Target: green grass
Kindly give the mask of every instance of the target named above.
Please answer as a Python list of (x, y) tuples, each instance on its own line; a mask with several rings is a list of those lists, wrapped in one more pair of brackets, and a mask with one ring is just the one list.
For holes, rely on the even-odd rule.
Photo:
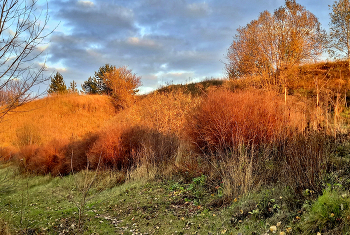
[[(349, 207), (350, 203), (349, 194), (344, 186), (335, 184), (319, 195), (310, 190), (306, 190), (299, 194), (283, 184), (260, 188), (238, 198), (229, 198), (223, 195), (221, 185), (214, 186), (205, 175), (195, 178), (189, 183), (185, 183), (179, 179), (175, 180), (156, 179), (151, 181), (144, 180), (132, 181), (128, 180), (124, 181), (121, 172), (105, 171), (83, 171), (72, 175), (61, 177), (27, 175), (19, 174), (16, 168), (11, 165), (0, 165), (0, 234), (7, 234), (239, 234), (272, 234), (269, 229), (276, 225), (277, 233), (284, 232), (288, 234), (313, 234), (320, 232), (332, 231), (332, 234), (341, 234), (349, 228), (350, 212)], [(79, 208), (83, 208), (81, 228), (78, 228), (79, 214)], [(86, 203), (80, 204), (84, 196), (86, 191)]]

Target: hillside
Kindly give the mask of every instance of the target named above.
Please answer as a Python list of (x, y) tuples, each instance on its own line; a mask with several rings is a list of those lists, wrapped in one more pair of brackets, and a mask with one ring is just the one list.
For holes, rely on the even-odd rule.
[(165, 86), (160, 88), (156, 90), (156, 92), (161, 93), (179, 92), (180, 91), (188, 94), (195, 95), (201, 95), (213, 88), (217, 88), (222, 86), (223, 85), (225, 81), (221, 79), (217, 79), (211, 78), (213, 79), (207, 79), (203, 81), (195, 83), (183, 84), (174, 84)]
[[(139, 97), (130, 107), (116, 111), (109, 97), (97, 95), (65, 95), (45, 97), (18, 108), (0, 123), (2, 144), (0, 150), (0, 234), (166, 234), (275, 234), (342, 234), (350, 229), (350, 198), (348, 194), (349, 182), (350, 150), (346, 109), (347, 80), (344, 62), (305, 65), (299, 68), (290, 83), (287, 101), (278, 87), (262, 87), (258, 80), (212, 80), (184, 85), (172, 85)], [(318, 93), (321, 105), (317, 105), (315, 100)], [(315, 86), (315, 79), (320, 87)]]
[(79, 95), (69, 94), (71, 95), (50, 96), (28, 103), (16, 109), (4, 118), (0, 123), (0, 140), (1, 146), (13, 146), (17, 147), (28, 144), (44, 144), (54, 139), (79, 139), (87, 133), (96, 131), (102, 127), (106, 121), (110, 120), (115, 114), (115, 109), (109, 97), (107, 96)]

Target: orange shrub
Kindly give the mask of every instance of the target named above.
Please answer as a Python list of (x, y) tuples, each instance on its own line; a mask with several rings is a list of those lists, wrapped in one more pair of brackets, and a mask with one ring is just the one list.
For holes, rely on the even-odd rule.
[(13, 159), (14, 155), (18, 152), (17, 151), (14, 147), (0, 147), (0, 162), (6, 162)]
[(163, 94), (155, 92), (141, 99), (135, 105), (130, 108), (118, 113), (114, 119), (110, 123), (110, 125), (123, 125), (131, 127), (132, 126), (141, 126), (158, 131), (158, 132), (166, 134), (170, 133), (174, 133), (178, 136), (181, 136), (186, 122), (186, 118), (193, 110), (193, 109), (199, 105), (201, 98), (193, 97), (189, 94), (178, 91)]
[(16, 155), (16, 161), (19, 163), (17, 163), (21, 171), (29, 171), (33, 170), (34, 166), (33, 168), (32, 160), (35, 159), (35, 154), (38, 147), (39, 146), (33, 145), (27, 145), (23, 147), (22, 147)]
[(39, 174), (44, 174), (51, 173), (55, 175), (65, 174), (65, 171), (62, 171), (62, 166), (65, 161), (65, 156), (62, 150), (66, 143), (58, 140), (54, 140), (44, 146), (39, 147), (35, 145), (28, 145), (21, 148), (16, 159), (20, 162), (19, 165), (24, 171)]
[(120, 168), (126, 164), (127, 158), (123, 151), (121, 144), (121, 136), (123, 129), (119, 126), (110, 126), (109, 128), (99, 132), (98, 137), (91, 147), (89, 151), (87, 151), (87, 156), (90, 164), (92, 168), (96, 168), (100, 165), (101, 166), (115, 168)]
[(19, 163), (20, 168), (24, 171), (39, 174), (46, 174), (50, 173), (53, 175), (65, 175), (71, 172), (79, 171), (89, 166), (87, 156), (86, 154), (92, 146), (97, 139), (97, 135), (93, 135), (89, 134), (83, 139), (70, 142), (61, 140), (53, 140), (45, 145), (43, 146), (29, 145), (22, 147), (17, 155), (17, 160)]
[(175, 153), (179, 144), (178, 138), (174, 135), (168, 134), (169, 135), (163, 134), (153, 129), (138, 126), (132, 127), (126, 127), (116, 126), (100, 132), (97, 140), (87, 154), (90, 163), (93, 168), (96, 168), (99, 163), (105, 167), (117, 168), (117, 169), (130, 167), (138, 161), (143, 160), (157, 164), (169, 160)]
[(189, 136), (199, 149), (205, 152), (213, 153), (227, 150), (242, 144), (251, 144), (258, 145), (273, 142), (289, 135), (289, 130), (285, 127), (290, 127), (291, 111), (284, 103), (279, 96), (273, 93), (262, 92), (257, 90), (251, 91), (240, 91), (235, 93), (225, 90), (217, 90), (209, 93), (195, 112), (189, 117), (187, 132)]
[(66, 174), (73, 171), (74, 172), (82, 170), (87, 168), (88, 167), (94, 170), (94, 166), (91, 166), (89, 161), (88, 158), (87, 154), (89, 151), (94, 145), (99, 138), (99, 134), (94, 134), (88, 133), (83, 139), (79, 140), (72, 141), (67, 145), (63, 147), (63, 150), (65, 158), (64, 162), (62, 164), (62, 171)]

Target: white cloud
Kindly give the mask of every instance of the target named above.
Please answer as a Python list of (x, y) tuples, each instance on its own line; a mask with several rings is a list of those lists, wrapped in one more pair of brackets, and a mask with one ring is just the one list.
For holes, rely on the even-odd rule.
[(94, 3), (90, 1), (86, 1), (80, 0), (79, 2), (78, 0), (78, 5), (85, 7), (93, 7), (94, 5)]
[(134, 46), (152, 47), (156, 47), (157, 45), (157, 43), (156, 42), (152, 40), (144, 39), (136, 37), (131, 37), (127, 39), (127, 43), (128, 43)]

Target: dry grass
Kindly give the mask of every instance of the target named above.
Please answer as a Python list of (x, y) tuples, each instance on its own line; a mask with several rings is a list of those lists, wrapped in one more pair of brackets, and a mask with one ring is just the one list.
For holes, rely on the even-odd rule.
[(6, 221), (5, 223), (0, 217), (0, 234), (5, 235), (10, 235), (11, 233), (8, 225)]
[(213, 161), (213, 166), (215, 167), (215, 171), (220, 174), (220, 178), (222, 181), (224, 192), (225, 195), (237, 197), (237, 196), (242, 195), (248, 192), (255, 186), (254, 183), (255, 178), (253, 173), (254, 171), (254, 164), (253, 166), (255, 156), (254, 147), (252, 145), (251, 149), (245, 148), (242, 144), (230, 154), (223, 155), (217, 160)]
[(54, 139), (78, 139), (90, 132), (95, 132), (107, 121), (115, 115), (115, 109), (108, 96), (101, 96), (87, 95), (81, 96), (74, 94), (68, 94), (66, 95), (50, 96), (27, 104), (14, 110), (14, 112), (6, 116), (0, 123), (0, 134), (1, 146), (15, 146), (17, 147), (29, 144), (45, 144)]
[[(106, 122), (99, 122), (100, 129), (93, 132), (93, 134), (87, 134), (83, 131), (79, 133), (80, 138), (65, 138), (65, 136), (55, 139), (50, 142), (41, 140), (35, 136), (45, 136), (41, 131), (36, 129), (31, 126), (18, 132), (17, 138), (22, 141), (17, 145), (21, 146), (17, 159), (24, 170), (42, 174), (50, 173), (56, 175), (62, 175), (67, 174), (72, 171), (77, 171), (85, 169), (88, 164), (90, 169), (95, 169), (98, 163), (101, 159), (101, 166), (112, 169), (126, 169), (142, 163), (154, 164), (158, 166), (174, 161), (186, 118), (191, 111), (199, 102), (199, 98), (194, 98), (181, 92), (174, 92), (167, 94), (154, 94), (141, 100), (135, 105), (125, 110), (121, 111), (112, 119)], [(71, 118), (71, 125), (81, 120)], [(80, 96), (72, 96), (74, 107), (76, 107), (74, 99), (78, 99)], [(52, 97), (63, 99), (62, 103), (68, 96)], [(100, 98), (100, 96), (90, 96), (93, 97)]]
[(168, 93), (158, 93), (156, 92), (142, 99), (135, 105), (131, 108), (117, 114), (117, 116), (109, 123), (112, 125), (117, 125), (124, 124), (130, 126), (136, 125), (146, 127), (157, 131), (164, 134), (171, 133), (181, 136), (183, 133), (187, 117), (201, 102), (201, 97), (193, 97), (189, 94), (179, 91), (173, 91)]

